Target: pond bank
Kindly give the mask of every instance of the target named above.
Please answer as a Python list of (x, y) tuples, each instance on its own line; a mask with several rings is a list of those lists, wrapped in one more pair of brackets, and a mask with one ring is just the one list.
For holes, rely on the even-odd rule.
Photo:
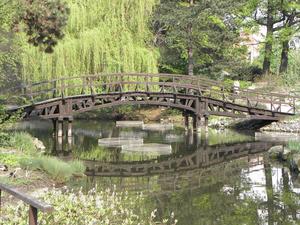
[(261, 130), (264, 131), (280, 132), (295, 133), (300, 133), (300, 119), (298, 118), (296, 119), (290, 120), (286, 120), (278, 122), (274, 122), (271, 124), (267, 126), (262, 128)]
[(276, 160), (286, 166), (290, 169), (291, 173), (294, 173), (298, 175), (300, 171), (300, 152), (299, 145), (293, 144), (293, 142), (292, 142), (285, 145), (278, 145), (273, 147), (269, 149), (268, 153), (270, 158)]

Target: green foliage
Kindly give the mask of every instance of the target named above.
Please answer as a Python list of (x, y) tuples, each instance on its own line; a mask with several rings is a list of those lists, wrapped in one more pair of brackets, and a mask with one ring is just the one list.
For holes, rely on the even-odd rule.
[(299, 153), (300, 153), (300, 142), (298, 141), (289, 141), (287, 147), (288, 145), (288, 150), (289, 148), (292, 152)]
[(0, 132), (0, 147), (6, 147), (11, 146), (11, 138), (10, 134), (4, 132)]
[(47, 173), (52, 178), (57, 182), (63, 183), (69, 180), (75, 175), (80, 175), (82, 176), (85, 170), (85, 168), (81, 161), (73, 161), (69, 163), (61, 160), (54, 157), (40, 156), (35, 156), (37, 157), (25, 158), (21, 159), (20, 162), (21, 167), (25, 169), (34, 170), (39, 170)]
[(0, 164), (9, 166), (13, 166), (14, 167), (19, 165), (20, 156), (16, 154), (1, 153), (1, 150), (0, 152)]
[(74, 155), (78, 158), (81, 159), (92, 160), (97, 159), (95, 160), (107, 161), (111, 161), (115, 160), (118, 153), (117, 153), (111, 149), (108, 150), (100, 146), (95, 146), (97, 147), (94, 147), (88, 151), (83, 150), (79, 151), (74, 151)]
[(190, 4), (185, 1), (179, 1), (165, 0), (157, 7), (153, 17), (153, 29), (156, 34), (156, 43), (160, 48), (161, 53), (160, 68), (160, 72), (183, 73), (187, 73), (187, 68), (190, 60), (188, 52), (192, 49), (193, 54), (192, 59), (195, 70), (194, 72), (200, 74), (209, 74), (212, 78), (219, 77), (222, 70), (226, 70), (229, 72), (234, 72), (234, 68), (241, 66), (241, 62), (245, 59), (246, 48), (238, 46), (239, 40), (238, 25), (233, 17), (228, 15), (238, 9), (243, 1), (223, 1), (213, 2), (209, 0), (197, 0)]
[(180, 110), (169, 108), (168, 108), (162, 112), (162, 117), (174, 116), (181, 115), (182, 115), (182, 112)]
[[(129, 0), (117, 1), (105, 0), (101, 1), (87, 0), (67, 0), (68, 7), (70, 8), (70, 13), (65, 38), (59, 42), (52, 54), (46, 54), (29, 45), (24, 42), (24, 54), (22, 54), (22, 72), (24, 81), (37, 81), (55, 78), (63, 76), (67, 77), (71, 77), (75, 75), (92, 74), (103, 72), (157, 72), (157, 67), (158, 51), (151, 46), (152, 35), (148, 28), (148, 19), (157, 0), (143, 0), (135, 1)], [(25, 36), (21, 38), (25, 40)]]
[[(252, 84), (251, 82), (247, 81), (239, 80), (240, 86), (241, 89), (245, 89), (249, 88)], [(233, 87), (234, 81), (235, 80), (227, 79), (225, 80), (224, 81), (225, 86), (232, 87)]]
[(10, 142), (11, 146), (15, 147), (16, 148), (20, 151), (27, 155), (36, 153), (37, 150), (35, 145), (34, 142), (33, 138), (30, 134), (23, 132), (17, 132), (13, 134)]
[[(173, 216), (160, 222), (157, 219), (155, 210), (149, 212), (144, 203), (146, 198), (141, 195), (132, 196), (127, 193), (120, 193), (108, 190), (98, 193), (94, 190), (92, 190), (85, 195), (81, 191), (77, 192), (70, 191), (66, 189), (60, 190), (53, 189), (42, 195), (41, 200), (50, 204), (57, 210), (53, 213), (41, 213), (39, 216), (39, 224), (60, 224), (71, 225), (86, 224), (84, 225), (101, 224), (105, 225), (114, 224), (121, 224), (125, 225), (134, 224), (149, 224), (147, 225), (164, 224), (175, 225), (177, 222)], [(28, 218), (28, 206), (23, 203), (19, 202), (17, 206), (9, 206), (3, 207), (1, 217), (3, 224), (9, 225), (18, 224), (27, 224)]]
[[(5, 110), (5, 108), (0, 102), (0, 147), (12, 146), (11, 145), (11, 135), (6, 132), (6, 128), (7, 129), (14, 125), (17, 120), (18, 120), (20, 116), (18, 113), (8, 116)], [(0, 100), (1, 102), (1, 98)]]
[(69, 164), (72, 169), (73, 176), (74, 175), (81, 175), (85, 172), (86, 168), (82, 162), (77, 160), (73, 161), (72, 160)]
[(0, 1), (0, 90), (6, 86), (7, 84), (11, 85), (17, 83), (19, 79), (18, 74), (20, 67), (18, 63), (20, 58), (19, 57), (20, 53), (19, 44), (15, 37), (14, 32), (11, 31), (11, 27), (15, 17), (16, 17), (18, 6), (17, 1), (5, 0)]
[(67, 23), (69, 11), (65, 3), (60, 0), (22, 0), (21, 3), (24, 8), (18, 21), (25, 24), (25, 32), (29, 38), (27, 42), (35, 46), (39, 46), (47, 53), (53, 53), (53, 47), (57, 44), (57, 40), (62, 39), (64, 35), (63, 30)]
[(9, 148), (7, 149), (14, 148), (14, 152), (12, 153), (1, 153), (1, 150), (0, 153), (0, 164), (4, 164), (10, 166), (19, 166), (19, 160), (21, 160), (24, 156), (25, 154), (26, 156), (37, 153), (36, 152), (36, 148), (33, 142), (33, 137), (27, 133), (22, 132), (20, 133), (8, 133), (0, 132), (0, 147)]
[(209, 145), (229, 144), (232, 143), (238, 143), (251, 141), (254, 138), (246, 134), (235, 132), (237, 131), (229, 130), (225, 130), (225, 131), (221, 133), (216, 130), (212, 129), (209, 129)]
[(289, 64), (288, 69), (286, 73), (282, 74), (282, 76), (287, 85), (294, 87), (298, 90), (296, 91), (300, 91), (300, 89), (298, 89), (299, 78), (300, 74), (300, 52), (296, 50), (291, 50), (289, 53)]
[[(298, 1), (290, 0), (250, 0), (245, 6), (242, 11), (242, 17), (246, 16), (249, 18), (244, 23), (245, 27), (253, 32), (257, 32), (257, 28), (260, 26), (267, 26), (267, 36), (264, 43), (266, 43), (265, 48), (261, 53), (264, 58), (264, 72), (271, 72), (274, 74), (279, 72), (284, 75), (287, 71), (289, 63), (289, 42), (299, 30), (300, 24), (300, 17), (299, 12), (300, 4)], [(265, 64), (268, 61), (273, 64), (272, 68), (266, 65)], [(289, 79), (286, 75), (284, 79)]]
[[(7, 176), (3, 177), (1, 175), (0, 179), (0, 183), (13, 186), (26, 185), (30, 184), (31, 182), (28, 178), (24, 178), (12, 179), (11, 178)], [(0, 221), (0, 224), (2, 225), (1, 222), (3, 221)]]

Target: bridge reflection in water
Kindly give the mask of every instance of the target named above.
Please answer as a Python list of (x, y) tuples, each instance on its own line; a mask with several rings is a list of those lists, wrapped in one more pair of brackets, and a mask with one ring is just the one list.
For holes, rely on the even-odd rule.
[(300, 221), (299, 200), (300, 188), (287, 169), (282, 166), (273, 166), (264, 152), (274, 145), (274, 143), (256, 142), (246, 142), (237, 144), (210, 146), (201, 148), (190, 155), (177, 158), (170, 158), (163, 160), (150, 160), (146, 162), (106, 163), (86, 161), (88, 168), (87, 189), (97, 186), (101, 189), (114, 186), (118, 190), (134, 192), (144, 192), (148, 198), (142, 209), (147, 210), (149, 206), (158, 208), (157, 214), (160, 219), (165, 218), (173, 212), (181, 225), (233, 224), (274, 224), (281, 220), (280, 224), (300, 224), (295, 222)]
[[(115, 177), (120, 179), (121, 185), (124, 189), (142, 190), (146, 187), (152, 189), (150, 182), (150, 177), (157, 177), (159, 182), (169, 189), (163, 191), (173, 191), (180, 187), (180, 180), (187, 180), (193, 188), (197, 188), (204, 184), (208, 186), (207, 178), (211, 179), (211, 175), (215, 173), (219, 178), (222, 177), (226, 180), (233, 173), (240, 172), (241, 168), (239, 166), (231, 168), (227, 163), (235, 160), (245, 166), (257, 166), (263, 164), (261, 154), (276, 144), (269, 142), (246, 142), (227, 145), (208, 146), (204, 144), (196, 151), (188, 155), (176, 157), (170, 157), (162, 159), (156, 159), (144, 161), (123, 162), (119, 163), (113, 162), (99, 162), (91, 160), (86, 160), (85, 163), (87, 167), (86, 173), (89, 177), (89, 182), (93, 182), (96, 177)], [(130, 177), (136, 177), (130, 181), (142, 181), (147, 183), (141, 184), (138, 182), (135, 187), (131, 182), (130, 187), (122, 185), (122, 180), (129, 180)]]

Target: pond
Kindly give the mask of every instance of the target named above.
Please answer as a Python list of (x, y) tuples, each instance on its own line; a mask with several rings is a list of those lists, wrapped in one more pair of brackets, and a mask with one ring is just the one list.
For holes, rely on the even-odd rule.
[(175, 127), (171, 129), (147, 129), (140, 127), (117, 127), (114, 121), (79, 120), (74, 122), (73, 137), (62, 140), (56, 140), (52, 134), (52, 123), (45, 121), (25, 121), (19, 124), (18, 129), (26, 131), (43, 141), (48, 150), (47, 154), (58, 156), (65, 159), (79, 158), (84, 161), (87, 167), (87, 177), (82, 181), (73, 181), (69, 184), (75, 187), (82, 186), (86, 192), (95, 186), (99, 190), (111, 188), (132, 193), (143, 192), (147, 197), (147, 203), (142, 207), (149, 208), (156, 208), (158, 217), (163, 218), (167, 217), (174, 213), (179, 225), (204, 224), (300, 224), (300, 185), (299, 178), (295, 175), (290, 173), (289, 169), (268, 159), (266, 152), (270, 147), (279, 144), (273, 141), (257, 141), (253, 133), (244, 133), (227, 130), (210, 130), (206, 132), (196, 133), (186, 132), (183, 128)]

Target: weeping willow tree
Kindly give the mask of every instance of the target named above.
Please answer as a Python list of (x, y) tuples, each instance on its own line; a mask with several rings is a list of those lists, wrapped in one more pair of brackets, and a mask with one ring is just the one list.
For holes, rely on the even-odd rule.
[(47, 80), (62, 77), (71, 77), (77, 75), (88, 74), (92, 74), (104, 72), (157, 72), (158, 51), (151, 47), (152, 34), (148, 28), (148, 19), (157, 0), (66, 0), (70, 9), (70, 14), (65, 38), (56, 46), (52, 54), (44, 53), (24, 42), (24, 51), (21, 56), (22, 60), (22, 80), (36, 82), (34, 81)]

